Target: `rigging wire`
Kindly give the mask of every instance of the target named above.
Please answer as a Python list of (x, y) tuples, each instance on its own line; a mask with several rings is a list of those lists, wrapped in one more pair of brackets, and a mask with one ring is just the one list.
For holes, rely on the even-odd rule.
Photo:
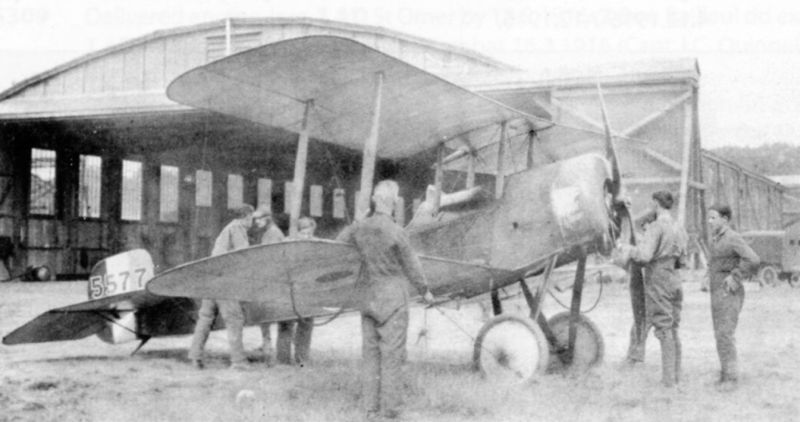
[[(603, 293), (604, 289), (603, 283), (598, 277), (598, 282), (597, 282), (600, 286), (597, 296), (595, 301), (589, 309), (585, 310), (580, 310), (580, 314), (586, 314), (592, 312), (596, 307), (599, 303)], [(551, 297), (557, 303), (566, 310), (570, 310), (571, 308), (559, 300), (553, 293), (551, 289), (548, 289), (548, 293)]]

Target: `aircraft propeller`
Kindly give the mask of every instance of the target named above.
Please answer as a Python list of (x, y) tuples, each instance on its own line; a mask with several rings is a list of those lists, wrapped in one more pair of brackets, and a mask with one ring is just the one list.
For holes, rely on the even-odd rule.
[(621, 195), (622, 185), (620, 169), (610, 125), (606, 106), (601, 86), (598, 81), (597, 87), (601, 110), (605, 140), (605, 150), (606, 158), (611, 165), (611, 174), (612, 178), (610, 182), (607, 186), (607, 207), (611, 224), (611, 237), (616, 240), (633, 244), (635, 242), (633, 234), (633, 228), (632, 217), (626, 201)]

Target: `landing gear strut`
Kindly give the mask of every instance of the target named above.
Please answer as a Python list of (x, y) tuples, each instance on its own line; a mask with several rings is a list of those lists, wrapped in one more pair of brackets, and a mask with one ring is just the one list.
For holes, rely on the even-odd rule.
[(534, 294), (523, 279), (518, 281), (530, 310), (529, 318), (512, 315), (502, 315), (502, 308), (497, 291), (492, 291), (492, 305), (496, 316), (486, 323), (479, 333), (475, 343), (473, 358), (476, 368), (489, 378), (518, 382), (525, 382), (535, 378), (546, 371), (585, 370), (600, 363), (604, 354), (604, 344), (597, 326), (580, 312), (582, 293), (585, 278), (586, 256), (583, 252), (578, 260), (570, 311), (554, 315), (548, 320), (541, 312), (541, 303), (551, 284), (551, 273), (556, 264), (557, 256), (553, 257), (545, 269), (544, 280)]

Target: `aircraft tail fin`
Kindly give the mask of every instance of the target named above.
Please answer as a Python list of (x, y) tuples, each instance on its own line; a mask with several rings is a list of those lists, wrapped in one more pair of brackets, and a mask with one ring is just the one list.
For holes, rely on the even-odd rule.
[(90, 275), (88, 286), (88, 299), (94, 300), (135, 291), (143, 291), (147, 282), (154, 276), (154, 267), (152, 259), (147, 251), (143, 249), (136, 249), (108, 257), (97, 263), (93, 268)]
[(148, 293), (144, 288), (146, 282), (153, 277), (153, 265), (149, 254), (144, 249), (138, 249), (111, 256), (97, 263), (90, 274), (88, 294), (91, 300), (47, 311), (21, 326), (3, 338), (3, 344), (9, 345), (81, 339), (96, 334), (103, 340), (110, 343), (118, 343), (143, 338), (138, 332), (136, 310), (155, 305), (166, 299)]

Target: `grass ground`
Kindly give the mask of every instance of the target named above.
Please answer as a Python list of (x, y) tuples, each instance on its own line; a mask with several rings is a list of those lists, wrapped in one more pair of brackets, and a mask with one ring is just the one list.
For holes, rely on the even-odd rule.
[[(800, 290), (783, 285), (777, 288), (749, 289), (737, 334), (742, 372), (740, 389), (731, 393), (717, 392), (712, 385), (718, 369), (707, 294), (700, 292), (697, 282), (686, 282), (682, 332), (684, 348), (684, 379), (678, 392), (666, 394), (658, 386), (660, 372), (658, 343), (650, 337), (647, 364), (636, 370), (622, 370), (617, 364), (624, 358), (631, 319), (627, 289), (621, 284), (605, 285), (599, 305), (588, 315), (605, 335), (606, 362), (584, 374), (546, 374), (528, 386), (494, 385), (471, 371), (472, 340), (488, 316), (478, 304), (412, 311), (409, 333), (409, 362), (406, 369), (406, 407), (409, 420), (432, 421), (743, 421), (800, 421)], [(357, 315), (344, 315), (330, 324), (315, 328), (311, 366), (303, 368), (286, 366), (267, 367), (257, 362), (248, 373), (227, 370), (225, 332), (214, 332), (207, 346), (211, 356), (207, 370), (195, 371), (184, 360), (189, 337), (154, 339), (134, 357), (129, 356), (136, 344), (108, 345), (93, 337), (80, 341), (18, 346), (0, 346), (0, 421), (227, 421), (231, 420), (326, 421), (358, 421), (360, 326)], [(45, 310), (84, 300), (85, 283), (0, 283), (0, 332), (4, 335)], [(247, 328), (244, 336), (247, 349), (255, 350), (260, 340), (257, 328)], [(506, 312), (525, 313), (524, 303), (518, 298), (504, 302)], [(599, 292), (597, 283), (584, 290), (584, 303), (588, 307)], [(544, 310), (548, 316), (561, 310), (560, 306), (548, 297)], [(564, 301), (569, 292), (557, 295)]]

